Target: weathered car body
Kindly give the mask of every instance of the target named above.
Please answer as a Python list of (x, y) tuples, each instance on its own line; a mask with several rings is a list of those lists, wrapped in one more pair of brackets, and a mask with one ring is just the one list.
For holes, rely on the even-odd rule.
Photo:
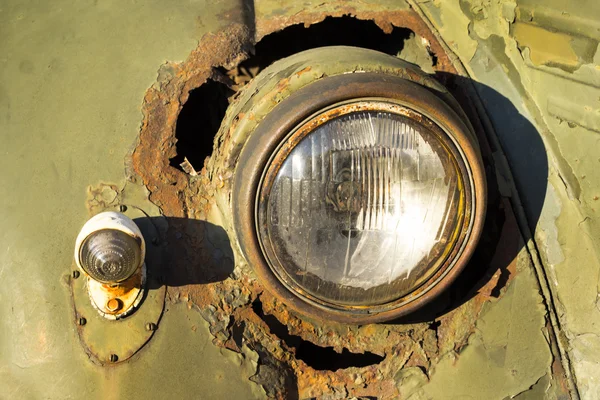
[[(5, 398), (508, 398), (597, 398), (600, 394), (600, 311), (598, 295), (600, 221), (597, 217), (600, 193), (600, 8), (592, 1), (435, 1), (330, 1), (316, 2), (224, 0), (175, 3), (59, 2), (43, 4), (6, 1), (0, 8), (0, 181), (3, 189), (0, 211), (0, 397)], [(253, 88), (254, 76), (276, 60), (323, 45), (346, 45), (371, 48), (411, 61), (446, 86), (462, 106), (477, 133), (487, 174), (489, 195), (486, 225), (474, 257), (455, 283), (430, 304), (397, 321), (367, 325), (343, 324), (297, 312), (264, 288), (238, 244), (231, 195), (236, 155), (261, 116), (235, 109), (241, 101), (270, 109), (299, 87), (333, 73), (331, 66), (291, 65), (269, 78), (267, 87)], [(154, 273), (147, 298), (129, 320), (103, 322), (89, 305), (73, 257), (74, 242), (84, 221), (104, 210), (122, 211), (140, 224), (148, 246), (147, 263)], [(367, 58), (343, 69), (360, 72), (377, 61)]]

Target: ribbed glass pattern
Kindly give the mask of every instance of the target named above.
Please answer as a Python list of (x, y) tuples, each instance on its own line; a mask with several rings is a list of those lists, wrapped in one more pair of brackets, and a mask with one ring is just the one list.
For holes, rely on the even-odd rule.
[(119, 230), (106, 229), (92, 233), (84, 242), (80, 251), (80, 260), (82, 268), (95, 280), (106, 283), (115, 283), (126, 279), (133, 275), (141, 261), (141, 251), (140, 244), (131, 236)]
[(270, 262), (285, 271), (286, 277), (316, 297), (336, 303), (370, 305), (391, 301), (413, 290), (415, 286), (435, 272), (441, 258), (452, 244), (460, 216), (458, 209), (461, 194), (458, 169), (450, 153), (433, 133), (423, 126), (405, 117), (388, 112), (362, 111), (335, 118), (322, 125), (303, 139), (291, 152), (278, 171), (268, 199), (266, 219), (268, 238), (261, 238), (264, 246), (269, 246)]

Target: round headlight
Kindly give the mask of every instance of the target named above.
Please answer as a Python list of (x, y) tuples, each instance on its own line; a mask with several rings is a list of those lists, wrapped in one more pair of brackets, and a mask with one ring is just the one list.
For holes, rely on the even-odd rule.
[[(388, 320), (414, 311), (439, 294), (458, 276), (472, 254), (483, 227), (486, 201), (485, 175), (475, 135), (463, 111), (443, 87), (399, 60), (349, 48), (350, 57), (359, 60), (379, 57), (378, 62), (398, 71), (400, 76), (383, 73), (343, 73), (332, 76), (315, 72), (315, 81), (280, 97), (270, 109), (265, 99), (240, 109), (253, 117), (264, 115), (250, 131), (237, 160), (232, 196), (234, 223), (241, 249), (263, 285), (287, 305), (307, 315), (344, 322), (364, 323)], [(296, 58), (312, 63), (309, 52)], [(337, 68), (338, 64), (321, 61), (329, 68)], [(285, 79), (275, 90), (286, 87)], [(272, 71), (265, 77), (277, 75)]]
[(336, 306), (374, 306), (394, 301), (412, 291), (435, 274), (469, 230), (470, 220), (467, 215), (472, 203), (469, 176), (458, 148), (448, 135), (427, 118), (403, 106), (384, 101), (362, 100), (334, 106), (311, 117), (297, 128), (281, 143), (265, 171), (256, 202), (259, 240), (270, 267), (289, 288), (309, 298)]

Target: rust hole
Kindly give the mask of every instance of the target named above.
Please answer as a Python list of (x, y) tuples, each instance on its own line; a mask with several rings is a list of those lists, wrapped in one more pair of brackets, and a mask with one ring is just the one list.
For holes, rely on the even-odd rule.
[(204, 166), (205, 160), (212, 154), (214, 139), (219, 129), (229, 103), (228, 99), (266, 67), (278, 60), (306, 50), (327, 46), (344, 45), (371, 49), (395, 56), (403, 50), (406, 41), (414, 37), (413, 31), (406, 28), (392, 27), (391, 32), (386, 33), (371, 20), (360, 20), (353, 17), (328, 17), (323, 21), (306, 27), (302, 24), (293, 25), (266, 36), (256, 44), (254, 54), (230, 71), (220, 67), (214, 69), (231, 79), (232, 87), (209, 78), (205, 83), (189, 92), (189, 97), (183, 106), (178, 116), (176, 126), (176, 156), (169, 159), (169, 164), (173, 167), (189, 173), (181, 165), (186, 159), (195, 171), (199, 172)]
[(262, 307), (262, 302), (257, 298), (252, 304), (253, 311), (266, 323), (272, 334), (276, 336), (295, 352), (295, 358), (302, 361), (315, 370), (324, 371), (335, 371), (352, 367), (361, 368), (381, 363), (386, 358), (370, 352), (358, 353), (352, 353), (348, 349), (344, 348), (341, 353), (336, 352), (333, 347), (325, 347), (319, 346), (298, 336), (290, 334), (288, 328), (272, 315), (265, 314)]
[[(205, 37), (189, 60), (177, 66), (177, 74), (162, 87), (149, 89), (144, 104), (144, 122), (138, 146), (133, 154), (133, 166), (151, 192), (151, 199), (159, 204), (166, 215), (199, 218), (189, 210), (199, 210), (212, 195), (203, 195), (215, 188), (202, 180), (183, 180), (169, 165), (178, 167), (185, 156), (199, 172), (213, 148), (213, 137), (222, 120), (228, 94), (227, 86), (210, 80), (192, 92), (182, 111), (180, 102), (190, 84), (212, 77), (228, 75), (235, 83), (234, 90), (241, 88), (264, 67), (281, 58), (311, 48), (337, 44), (369, 48), (394, 55), (408, 47), (406, 39), (416, 32), (432, 44), (427, 50), (437, 71), (436, 77), (448, 85), (455, 70), (439, 44), (412, 10), (393, 13), (375, 11), (359, 12), (347, 7), (336, 10), (336, 15), (347, 13), (357, 14), (358, 18), (379, 20), (380, 28), (370, 21), (360, 21), (350, 17), (328, 18), (321, 22), (322, 15), (305, 12), (291, 19), (277, 20), (259, 30), (265, 35), (252, 56), (230, 72), (218, 66), (230, 65), (247, 56), (253, 43), (250, 33), (234, 24), (216, 34)], [(348, 387), (341, 380), (351, 372), (342, 370), (334, 374), (326, 370), (375, 364), (386, 361), (378, 367), (385, 376), (368, 384), (372, 388), (394, 383), (393, 371), (399, 369), (395, 357), (383, 358), (372, 353), (377, 359), (369, 359), (347, 350), (361, 351), (365, 349), (387, 353), (390, 345), (409, 349), (413, 346), (426, 347), (427, 359), (412, 358), (409, 364), (425, 369), (438, 357), (439, 350), (453, 347), (457, 352), (465, 345), (483, 305), (489, 296), (498, 296), (514, 273), (513, 251), (507, 244), (498, 251), (506, 253), (495, 265), (502, 267), (502, 277), (496, 282), (485, 277), (495, 269), (487, 264), (496, 250), (495, 241), (482, 238), (481, 252), (474, 256), (470, 269), (464, 271), (469, 278), (453, 292), (447, 291), (431, 309), (431, 313), (420, 312), (410, 320), (402, 320), (403, 324), (413, 322), (427, 325), (427, 338), (419, 331), (406, 336), (406, 328), (389, 323), (390, 338), (380, 338), (374, 345), (361, 333), (354, 343), (349, 336), (340, 335), (334, 339), (345, 349), (342, 354), (336, 353), (333, 348), (313, 345), (308, 341), (333, 343), (322, 335), (311, 339), (309, 334), (301, 334), (304, 338), (290, 334), (290, 330), (275, 317), (264, 314), (261, 302), (241, 307), (239, 319), (227, 319), (227, 327), (221, 327), (216, 319), (211, 319), (211, 332), (216, 336), (229, 328), (234, 344), (241, 348), (244, 342), (259, 355), (258, 370), (252, 380), (262, 384), (270, 398), (324, 398), (346, 393), (348, 397), (359, 395), (367, 398), (365, 389)], [(170, 299), (192, 299), (199, 310), (215, 310), (212, 304), (231, 307), (220, 293), (229, 292), (234, 285), (245, 286), (255, 294), (262, 289), (233, 279), (221, 282), (193, 282), (184, 280), (169, 288)], [(505, 222), (504, 215), (497, 219), (490, 217), (490, 221), (496, 228), (490, 238), (499, 236)], [(450, 313), (435, 319), (475, 295), (480, 290), (480, 294), (459, 313)], [(497, 199), (489, 202), (488, 213), (496, 215), (499, 211)], [(195, 239), (189, 248), (204, 247), (202, 236), (189, 235)], [(519, 239), (516, 227), (506, 230), (506, 237)], [(182, 264), (192, 267), (196, 264), (185, 257), (179, 257)], [(298, 20), (311, 26), (297, 25), (280, 29)], [(221, 105), (216, 113), (205, 106), (213, 107), (215, 103)], [(489, 176), (493, 176), (493, 165), (486, 159), (486, 165), (490, 166)], [(412, 29), (397, 29), (391, 25), (406, 25)], [(262, 335), (266, 323), (272, 334)], [(400, 396), (395, 392), (383, 397), (390, 398)], [(484, 156), (490, 158), (491, 151), (485, 149)], [(305, 321), (306, 326), (315, 326), (315, 322)], [(489, 187), (496, 187), (495, 181), (489, 181)], [(202, 212), (207, 214), (210, 207), (206, 206)], [(460, 90), (451, 89), (455, 97)], [(295, 43), (285, 42), (292, 36)], [(175, 132), (179, 143), (174, 145)], [(232, 318), (226, 311), (222, 315)], [(189, 81), (191, 75), (198, 79)]]
[(178, 116), (175, 135), (177, 140), (176, 149), (177, 155), (170, 159), (170, 165), (181, 170), (185, 157), (197, 172), (203, 168), (205, 159), (212, 154), (214, 138), (218, 131), (229, 103), (228, 98), (234, 93), (226, 84), (209, 79), (204, 84), (190, 92), (187, 100)]
[(321, 22), (306, 27), (302, 24), (292, 25), (264, 37), (255, 47), (255, 55), (242, 63), (240, 66), (250, 72), (257, 68), (261, 70), (278, 60), (302, 51), (320, 47), (342, 45), (372, 49), (395, 56), (403, 49), (405, 40), (409, 39), (414, 34), (410, 29), (394, 27), (390, 33), (386, 33), (371, 20), (361, 20), (348, 16), (342, 17), (327, 17)]

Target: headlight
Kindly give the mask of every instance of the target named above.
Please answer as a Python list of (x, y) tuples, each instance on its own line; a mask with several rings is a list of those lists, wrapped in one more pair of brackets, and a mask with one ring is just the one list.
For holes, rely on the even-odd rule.
[(258, 195), (257, 208), (258, 233), (261, 246), (272, 269), (289, 288), (311, 299), (341, 306), (374, 306), (393, 301), (414, 290), (435, 273), (469, 230), (470, 220), (467, 211), (471, 206), (469, 175), (456, 144), (430, 120), (407, 108), (389, 102), (365, 100), (335, 106), (312, 117), (303, 123), (282, 142), (266, 169)]
[[(392, 319), (415, 310), (436, 296), (456, 278), (472, 254), (483, 227), (486, 199), (485, 175), (474, 132), (456, 102), (440, 85), (400, 60), (359, 49), (345, 48), (352, 62), (378, 57), (379, 68), (398, 71), (401, 77), (382, 73), (341, 73), (316, 79), (281, 99), (270, 110), (263, 99), (242, 110), (251, 115), (265, 115), (250, 132), (237, 162), (232, 195), (235, 228), (242, 251), (264, 286), (289, 306), (308, 315), (345, 322), (366, 323)], [(285, 74), (285, 65), (301, 65), (300, 61), (282, 63), (282, 72), (264, 71), (267, 77)], [(339, 69), (339, 64), (320, 58), (319, 68)], [(311, 60), (310, 53), (294, 56), (301, 60)]]

